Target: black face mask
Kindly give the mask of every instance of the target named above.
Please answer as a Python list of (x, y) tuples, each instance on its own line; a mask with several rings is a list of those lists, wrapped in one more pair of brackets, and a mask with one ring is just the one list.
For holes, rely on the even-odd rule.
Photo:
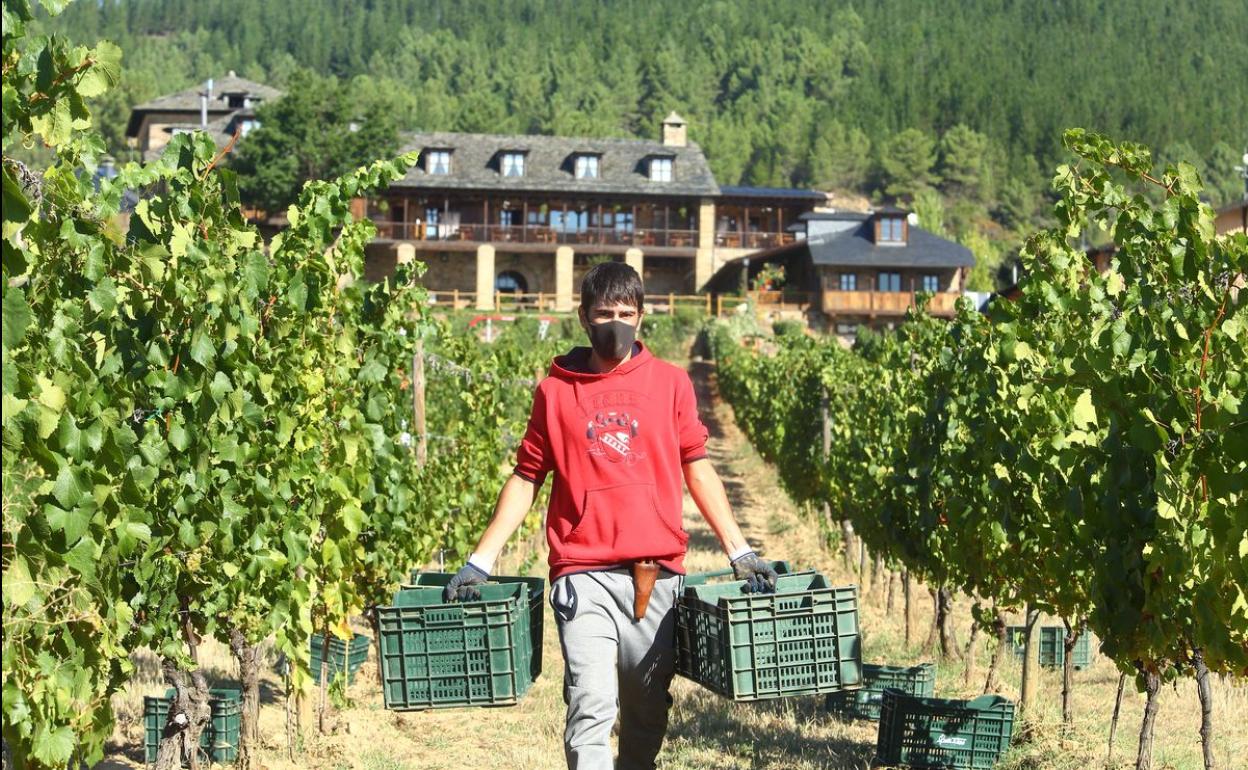
[(623, 321), (614, 320), (602, 323), (589, 323), (589, 338), (594, 351), (604, 360), (618, 361), (627, 356), (635, 340), (636, 326)]

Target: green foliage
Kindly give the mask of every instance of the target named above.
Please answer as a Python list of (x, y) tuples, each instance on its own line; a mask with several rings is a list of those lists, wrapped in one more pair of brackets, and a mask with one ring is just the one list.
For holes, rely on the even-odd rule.
[(936, 160), (935, 143), (931, 137), (919, 129), (911, 128), (892, 136), (881, 146), (879, 161), (885, 193), (907, 201), (913, 201), (916, 195), (938, 183), (940, 178), (934, 168)]
[(940, 158), (941, 174), (947, 191), (956, 197), (979, 201), (991, 198), (993, 190), (988, 154), (990, 150), (989, 138), (963, 124), (958, 124), (944, 133), (940, 141)]
[(260, 126), (248, 134), (246, 141), (241, 142), (231, 165), (239, 174), (240, 193), (244, 202), (271, 212), (282, 212), (295, 199), (307, 181), (338, 177), (376, 157), (393, 154), (398, 149), (398, 132), (392, 113), (384, 103), (362, 104), (351, 84), (299, 70), (286, 82), (286, 96), (261, 105), (257, 111)]
[[(130, 674), (129, 650), (143, 644), (187, 666), (185, 638), (241, 630), (253, 641), (274, 634), (278, 649), (296, 662), (294, 687), (308, 685), (307, 639), (314, 625), (345, 633), (347, 615), (360, 610), (365, 556), (358, 544), (381, 497), (398, 498), (416, 486), (414, 467), (397, 452), (398, 436), (387, 422), (401, 397), (384, 376), (409, 364), (418, 327), (421, 291), (406, 274), (378, 287), (357, 280), (373, 226), (350, 218), (350, 201), (404, 173), (411, 156), (359, 168), (334, 181), (309, 183), (289, 211), (290, 225), (266, 247), (240, 214), (236, 176), (217, 167), (217, 149), (204, 134), (176, 136), (158, 162), (126, 166), (96, 190), (90, 176), (100, 141), (82, 131), (63, 137), (55, 101), (69, 101), (72, 110), (114, 78), (111, 57), (72, 48), (62, 40), (22, 36), (30, 15), (18, 4), (5, 6), (5, 139), (52, 144), (57, 163), (37, 175), (4, 155), (4, 289), (4, 736), (18, 767), (63, 767), (72, 760), (95, 762), (111, 729), (110, 697)], [(123, 238), (115, 235), (124, 191), (145, 191)], [(407, 570), (422, 539), (381, 554)], [(423, 510), (404, 508), (409, 526), (419, 526)], [(32, 80), (25, 61), (46, 69)]]
[[(934, 582), (953, 585), (1005, 608), (1030, 604), (1089, 626), (1122, 670), (1171, 676), (1191, 671), (1193, 650), (1201, 650), (1212, 670), (1241, 676), (1248, 672), (1248, 489), (1248, 431), (1241, 405), (1248, 349), (1248, 317), (1237, 283), (1248, 268), (1248, 237), (1216, 237), (1194, 167), (1173, 164), (1154, 177), (1151, 155), (1141, 147), (1073, 129), (1064, 140), (1079, 162), (1057, 169), (1057, 226), (1029, 238), (1022, 257), (1028, 272), (1018, 303), (998, 303), (991, 321), (962, 301), (956, 320), (946, 325), (919, 313), (895, 333), (861, 338), (852, 352), (830, 341), (781, 338), (773, 355), (742, 349), (722, 327), (714, 330), (721, 387), (744, 429), (798, 501), (827, 502), (837, 517), (851, 519), (869, 546)], [(1106, 229), (1120, 250), (1109, 272), (1097, 275), (1077, 245), (1085, 226)], [(821, 450), (821, 412), (826, 410), (831, 440), (826, 458)], [(1158, 200), (1128, 191), (1142, 185), (1158, 187)]]
[[(125, 3), (78, 3), (53, 24), (82, 39), (111, 38), (128, 52), (120, 87), (103, 95), (95, 113), (112, 155), (130, 157), (123, 132), (131, 106), (230, 71), (295, 92), (304, 68), (341, 79), (358, 108), (356, 115), (334, 114), (331, 125), (378, 110), (365, 126), (391, 121), (402, 130), (656, 137), (659, 121), (673, 108), (690, 120), (691, 139), (703, 147), (719, 183), (833, 188), (873, 198), (896, 195), (908, 202), (927, 186), (939, 186), (947, 230), (960, 240), (973, 230), (1016, 250), (1044, 205), (1045, 169), (1067, 160), (1058, 138), (1065, 125), (1089, 125), (1164, 147), (1185, 141), (1204, 162), (1207, 191), (1215, 207), (1240, 197), (1243, 182), (1234, 173), (1248, 129), (1248, 95), (1238, 63), (1248, 58), (1246, 6), (1226, 0), (1199, 9), (1162, 7), (1157, 0), (1124, 0), (1109, 13), (1079, 3), (1055, 10), (1042, 4), (963, 3), (953, 12), (936, 0), (887, 0), (866, 4), (780, 0), (761, 15), (745, 0), (589, 5), (571, 0), (534, 0), (501, 6), (491, 0), (363, 3), (334, 0), (227, 0), (211, 4), (177, 0), (130, 0)], [(297, 152), (275, 150), (257, 159), (244, 179), (244, 196), (279, 212), (302, 180), (319, 174), (296, 169)], [(1161, 78), (1140, 76), (1150, 70), (1140, 51), (1186, 50)], [(1090, 70), (1077, 51), (1096, 50), (1098, 66)], [(1177, 114), (1169, 105), (1189, 102), (1193, 92), (1204, 96)], [(338, 134), (308, 137), (312, 148)], [(388, 153), (391, 145), (378, 143), (372, 156)], [(321, 179), (363, 162), (358, 158)]]
[[(1248, 128), (1248, 94), (1242, 86), (1248, 9), (1234, 0), (1177, 8), (1151, 0), (1123, 0), (1109, 13), (1094, 5), (1011, 4), (974, 0), (952, 11), (940, 0), (885, 0), (869, 3), (780, 0), (762, 14), (746, 0), (608, 5), (552, 0), (501, 5), (490, 0), (363, 3), (340, 0), (236, 0), (198, 4), (184, 0), (130, 0), (124, 3), (77, 3), (57, 25), (79, 40), (112, 39), (128, 53), (120, 90), (105, 96), (111, 152), (122, 157), (121, 128), (130, 105), (234, 71), (279, 86), (297, 66), (351, 81), (359, 93), (391, 97), (401, 129), (654, 137), (660, 119), (674, 108), (691, 121), (692, 138), (704, 146), (720, 183), (828, 184), (860, 189), (858, 161), (902, 129), (916, 128), (935, 138), (961, 124), (989, 138), (1011, 161), (994, 176), (1043, 184), (1040, 168), (1025, 169), (1023, 159), (1035, 157), (1048, 169), (1063, 158), (1059, 132), (1068, 125), (1092, 125), (1162, 147), (1183, 139), (1207, 158), (1220, 140), (1240, 153)], [(1149, 76), (1148, 51), (1183, 50), (1161, 78)], [(1097, 67), (1087, 68), (1087, 51), (1096, 51)]]

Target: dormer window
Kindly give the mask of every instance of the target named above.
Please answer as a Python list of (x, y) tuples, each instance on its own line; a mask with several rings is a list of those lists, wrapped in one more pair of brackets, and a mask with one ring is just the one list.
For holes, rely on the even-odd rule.
[(500, 170), (503, 177), (523, 177), (525, 172), (525, 156), (523, 152), (511, 151), (501, 153), (500, 164)]
[(657, 182), (671, 182), (673, 178), (673, 173), (674, 159), (670, 157), (655, 157), (650, 160), (649, 165), (649, 180)]
[(437, 149), (439, 150), (427, 150), (425, 154), (425, 168), (427, 174), (434, 175), (449, 175), (451, 167), (451, 150)]
[(245, 94), (241, 93), (230, 93), (226, 95), (228, 107), (232, 109), (241, 109), (247, 107), (247, 101)]
[(888, 215), (877, 218), (877, 232), (876, 243), (905, 244), (905, 221), (904, 217)]
[(600, 160), (599, 156), (590, 154), (582, 154), (576, 156), (574, 163), (575, 178), (580, 179), (595, 179), (599, 178), (599, 164)]

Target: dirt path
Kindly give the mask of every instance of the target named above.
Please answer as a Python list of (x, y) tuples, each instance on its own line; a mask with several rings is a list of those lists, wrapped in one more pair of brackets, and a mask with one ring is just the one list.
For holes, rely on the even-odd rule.
[[(371, 657), (348, 692), (353, 703), (338, 714), (339, 733), (324, 737), (309, 729), (303, 751), (293, 762), (285, 757), (280, 679), (268, 672), (263, 683), (261, 719), (263, 765), (270, 770), (459, 770), (548, 770), (562, 768), (562, 663), (554, 624), (548, 612), (543, 652), (545, 672), (518, 706), (395, 714), (384, 709)], [(664, 770), (820, 770), (867, 768), (875, 751), (875, 723), (842, 723), (825, 715), (820, 698), (799, 698), (755, 704), (734, 704), (677, 676), (673, 685), (674, 705), (668, 739), (659, 762)], [(714, 365), (696, 362), (690, 366), (704, 420), (710, 431), (709, 456), (723, 479), (737, 517), (749, 541), (770, 558), (787, 559), (797, 567), (818, 569), (840, 585), (856, 580), (826, 548), (814, 517), (800, 513), (776, 484), (774, 474), (753, 451), (732, 420), (731, 409), (714, 397)], [(1038, 744), (1014, 751), (1003, 768), (1104, 767), (1104, 739), (1117, 676), (1112, 664), (1101, 658), (1088, 671), (1078, 674), (1076, 710), (1082, 719), (1068, 740), (1057, 738), (1061, 688), (1056, 674), (1045, 674), (1040, 685), (1044, 707)], [(886, 606), (886, 589), (866, 587), (860, 616), (866, 660), (906, 665), (933, 658), (917, 649), (933, 616), (924, 591), (915, 589), (915, 645), (907, 648), (902, 637), (900, 588), (891, 611)], [(1164, 691), (1155, 758), (1159, 768), (1196, 769), (1199, 754), (1194, 687)], [(141, 767), (141, 695), (163, 692), (154, 669), (117, 698), (121, 720), (114, 755), (98, 769)], [(684, 516), (691, 538), (686, 567), (692, 572), (726, 566), (720, 546), (686, 494)], [(977, 695), (983, 679), (964, 685), (961, 663), (939, 665), (937, 694), (953, 698)], [(1135, 756), (1133, 742), (1143, 700), (1130, 692), (1124, 705), (1117, 755), (1121, 759)], [(544, 541), (539, 537), (513, 547), (499, 563), (498, 573), (514, 572), (534, 548), (543, 551), (531, 573), (545, 575)], [(1215, 695), (1221, 715), (1248, 713), (1248, 694), (1241, 686), (1217, 685)], [(232, 680), (237, 672), (225, 652), (208, 646), (206, 663), (219, 680)], [(1231, 720), (1222, 721), (1226, 768), (1248, 753), (1244, 738), (1228, 735)], [(1017, 669), (1011, 662), (1004, 673), (1007, 698), (1017, 694)], [(955, 607), (961, 639), (966, 640), (967, 606)], [(980, 645), (978, 671), (985, 672), (988, 652)]]

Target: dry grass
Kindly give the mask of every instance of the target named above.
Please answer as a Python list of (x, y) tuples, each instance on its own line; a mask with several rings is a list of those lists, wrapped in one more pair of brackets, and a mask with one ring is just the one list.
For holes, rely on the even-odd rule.
[[(396, 714), (383, 709), (372, 658), (349, 690), (353, 704), (340, 713), (338, 734), (323, 736), (309, 729), (302, 750), (293, 761), (286, 758), (280, 678), (268, 666), (263, 680), (261, 719), (263, 765), (271, 770), (314, 768), (321, 770), (545, 770), (562, 767), (562, 663), (553, 622), (547, 622), (544, 649), (544, 675), (517, 707)], [(870, 767), (875, 745), (875, 723), (837, 721), (823, 712), (819, 698), (800, 698), (757, 704), (734, 704), (678, 677), (673, 684), (675, 707), (660, 765), (665, 770), (765, 769), (805, 770)], [(761, 543), (768, 556), (819, 569), (841, 584), (855, 580), (838, 558), (824, 549), (815, 519), (799, 512), (776, 486), (774, 476), (736, 429), (726, 406), (717, 403), (705, 416), (713, 434), (711, 457), (723, 476), (738, 517), (751, 543)], [(1108, 728), (1118, 676), (1111, 662), (1099, 657), (1087, 671), (1076, 672), (1075, 723), (1068, 733), (1061, 731), (1060, 672), (1044, 672), (1040, 685), (1040, 705), (1032, 721), (1033, 741), (1014, 747), (1001, 765), (1008, 770), (1105, 768)], [(934, 614), (925, 590), (915, 590), (915, 645), (904, 644), (900, 585), (892, 613), (886, 612), (884, 588), (864, 586), (861, 619), (867, 661), (903, 665), (934, 659), (918, 649)], [(1199, 710), (1193, 682), (1185, 681), (1163, 692), (1155, 742), (1155, 767), (1182, 770), (1200, 769)], [(163, 692), (154, 658), (139, 655), (140, 676), (117, 699), (120, 720), (111, 757), (97, 767), (108, 770), (141, 766), (141, 695)], [(1219, 767), (1248, 768), (1248, 735), (1241, 723), (1248, 714), (1248, 689), (1244, 682), (1213, 681)], [(962, 662), (939, 664), (937, 695), (963, 698), (980, 693), (990, 654), (981, 634), (977, 652), (977, 676), (968, 687)], [(687, 498), (685, 514), (691, 537), (687, 567), (692, 571), (720, 568), (724, 560), (711, 533)], [(1129, 686), (1122, 708), (1114, 766), (1126, 767), (1133, 758), (1144, 699)], [(223, 647), (208, 644), (203, 657), (213, 679), (224, 681), (236, 676), (235, 666)], [(498, 570), (516, 569), (544, 545), (537, 539), (510, 550)], [(1003, 695), (1018, 697), (1019, 667), (1009, 659), (1003, 674)], [(969, 632), (969, 603), (960, 599), (954, 614), (957, 637), (965, 642)], [(531, 572), (543, 573), (544, 557)]]

